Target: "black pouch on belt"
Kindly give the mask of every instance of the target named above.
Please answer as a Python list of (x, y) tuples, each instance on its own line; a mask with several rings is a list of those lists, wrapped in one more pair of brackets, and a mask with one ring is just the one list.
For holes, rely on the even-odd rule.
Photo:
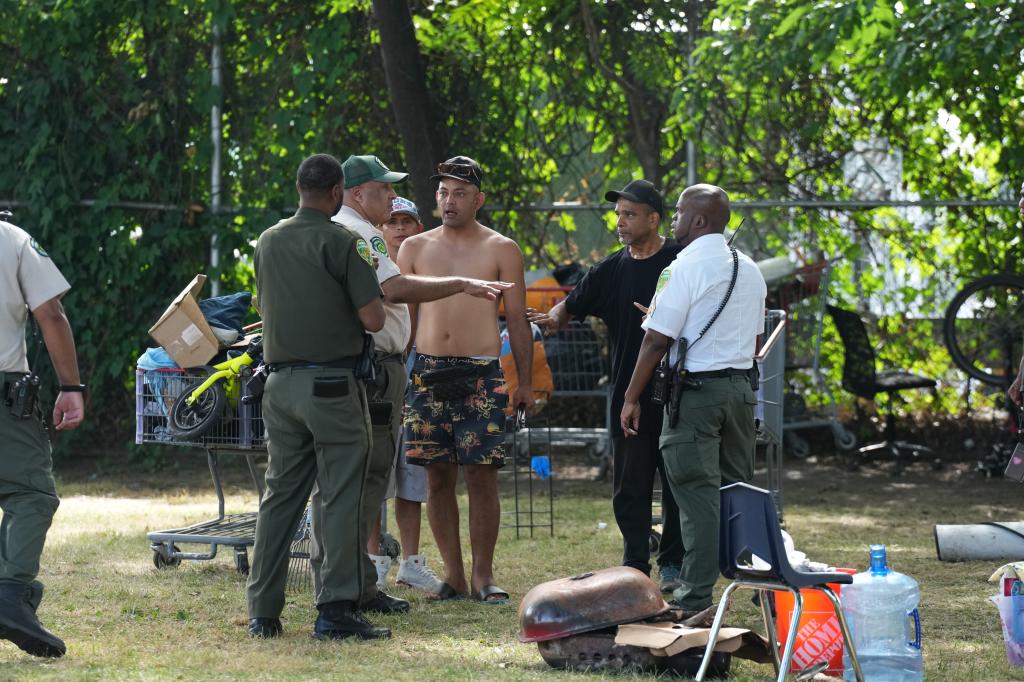
[(368, 403), (368, 407), (372, 426), (389, 426), (391, 422), (393, 407), (392, 402), (384, 402), (372, 401)]
[(436, 370), (425, 371), (419, 375), (420, 381), (424, 387), (431, 391), (433, 401), (438, 402), (462, 400), (476, 391), (476, 382), (480, 375), (480, 366), (468, 363), (455, 365)]
[(313, 383), (313, 397), (333, 398), (348, 396), (350, 390), (348, 377), (315, 377)]

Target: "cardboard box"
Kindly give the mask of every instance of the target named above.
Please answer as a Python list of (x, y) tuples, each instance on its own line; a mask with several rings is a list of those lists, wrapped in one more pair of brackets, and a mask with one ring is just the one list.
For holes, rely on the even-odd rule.
[(185, 368), (200, 366), (208, 363), (218, 351), (219, 344), (198, 305), (198, 296), (208, 278), (200, 273), (171, 303), (158, 320), (149, 330), (149, 334), (160, 344), (180, 367)]

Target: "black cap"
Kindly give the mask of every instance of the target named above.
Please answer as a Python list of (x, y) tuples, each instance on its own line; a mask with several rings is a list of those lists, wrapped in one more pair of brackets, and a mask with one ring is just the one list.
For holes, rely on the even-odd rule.
[(447, 177), (473, 184), (480, 188), (483, 176), (483, 171), (477, 162), (469, 157), (460, 155), (451, 158), (437, 165), (437, 173), (429, 178), (433, 181), (438, 181), (442, 178)]
[(658, 213), (660, 218), (665, 218), (664, 201), (662, 195), (651, 182), (644, 180), (634, 180), (629, 183), (620, 191), (608, 191), (605, 195), (606, 201), (616, 202), (621, 198), (638, 203), (644, 204), (649, 206)]

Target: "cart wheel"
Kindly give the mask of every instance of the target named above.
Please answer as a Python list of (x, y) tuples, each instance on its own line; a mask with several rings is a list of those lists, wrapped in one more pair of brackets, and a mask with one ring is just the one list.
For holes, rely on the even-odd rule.
[(389, 557), (393, 560), (401, 556), (401, 546), (398, 540), (393, 536), (388, 533), (382, 533), (379, 545), (379, 551), (380, 555), (385, 555)]
[(656, 554), (659, 550), (661, 538), (661, 533), (652, 529), (649, 536), (649, 550), (651, 554)]
[(851, 451), (856, 448), (858, 442), (856, 434), (850, 430), (840, 426), (834, 433), (834, 438), (837, 449), (841, 451)]
[(250, 569), (247, 551), (245, 548), (235, 549), (234, 560), (236, 570), (241, 576), (249, 576)]
[(150, 545), (153, 552), (153, 563), (156, 568), (161, 570), (165, 568), (177, 568), (181, 563), (181, 558), (175, 555), (180, 551), (177, 546), (172, 544), (169, 549), (165, 543)]

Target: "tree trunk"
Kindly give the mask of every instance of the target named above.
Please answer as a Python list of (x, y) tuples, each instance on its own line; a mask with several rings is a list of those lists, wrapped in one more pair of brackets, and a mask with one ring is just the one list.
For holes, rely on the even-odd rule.
[(409, 182), (422, 220), (428, 229), (440, 223), (434, 215), (436, 204), (434, 183), (429, 179), (445, 145), (432, 134), (431, 101), (426, 86), (426, 80), (411, 14), (407, 0), (373, 0), (373, 14), (380, 32), (382, 61), (396, 123), (405, 151), (407, 170), (410, 174)]

